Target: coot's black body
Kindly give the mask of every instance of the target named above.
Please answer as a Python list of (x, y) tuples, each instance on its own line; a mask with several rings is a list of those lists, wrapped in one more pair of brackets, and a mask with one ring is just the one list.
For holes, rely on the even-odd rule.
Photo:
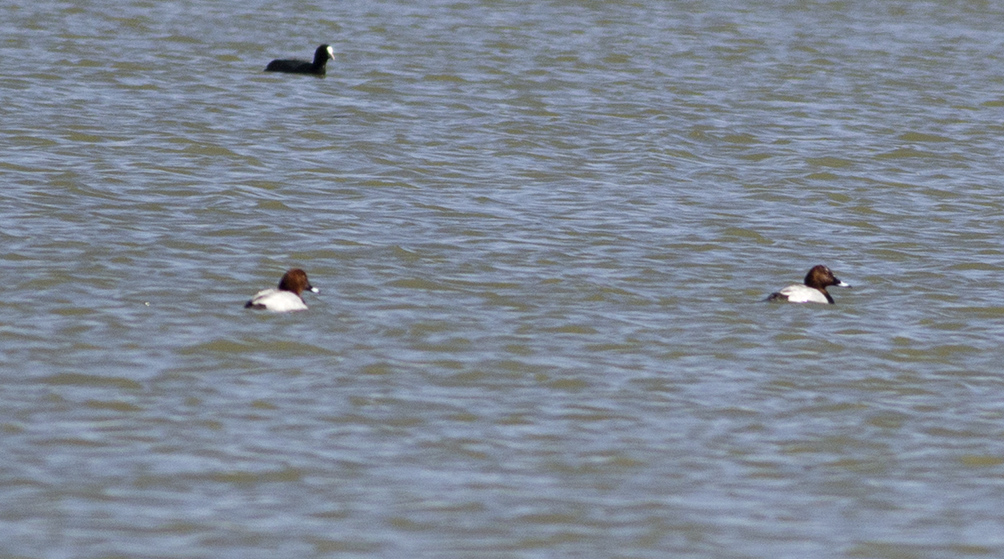
[(328, 44), (322, 44), (315, 51), (313, 62), (291, 59), (277, 59), (270, 62), (264, 71), (321, 75), (326, 75), (326, 64), (329, 59), (334, 59), (333, 49)]

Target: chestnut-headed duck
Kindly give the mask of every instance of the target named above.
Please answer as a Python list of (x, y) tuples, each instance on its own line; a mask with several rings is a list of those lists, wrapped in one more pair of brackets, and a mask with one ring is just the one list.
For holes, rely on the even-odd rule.
[(804, 284), (797, 284), (788, 286), (770, 295), (766, 300), (771, 301), (777, 300), (795, 303), (811, 303), (834, 304), (834, 300), (826, 290), (827, 286), (850, 287), (850, 285), (836, 278), (828, 267), (823, 265), (816, 265), (805, 275)]
[(282, 277), (277, 288), (266, 289), (258, 292), (246, 303), (245, 308), (262, 309), (277, 312), (308, 310), (301, 296), (301, 292), (305, 290), (318, 294), (319, 290), (311, 286), (305, 272), (301, 269), (289, 269)]

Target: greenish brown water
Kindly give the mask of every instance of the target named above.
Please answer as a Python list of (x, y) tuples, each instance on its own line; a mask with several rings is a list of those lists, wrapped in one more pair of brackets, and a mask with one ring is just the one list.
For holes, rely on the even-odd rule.
[[(991, 557), (1004, 555), (1004, 451), (1002, 257), (1001, 137), (1004, 132), (1004, 10), (980, 2), (611, 2), (241, 3), (115, 1), (96, 6), (14, 0), (1, 20), (0, 265), (7, 290), (0, 300), (0, 534), (0, 555), (15, 557), (477, 557), (506, 558)], [(304, 267), (321, 294), (306, 294), (309, 312), (280, 316), (245, 312), (243, 301), (293, 266)], [(764, 296), (799, 279), (818, 262), (855, 287), (834, 291), (833, 307), (765, 304)], [(306, 57), (325, 41), (338, 55), (325, 79), (262, 73), (271, 58)]]

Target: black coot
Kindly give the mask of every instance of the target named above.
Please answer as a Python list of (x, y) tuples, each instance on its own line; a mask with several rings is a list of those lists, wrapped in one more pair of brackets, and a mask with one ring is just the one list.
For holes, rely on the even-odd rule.
[(334, 59), (333, 49), (328, 44), (322, 44), (315, 51), (313, 62), (309, 62), (301, 60), (277, 59), (270, 62), (265, 69), (265, 71), (322, 75), (326, 75), (326, 64), (329, 59)]

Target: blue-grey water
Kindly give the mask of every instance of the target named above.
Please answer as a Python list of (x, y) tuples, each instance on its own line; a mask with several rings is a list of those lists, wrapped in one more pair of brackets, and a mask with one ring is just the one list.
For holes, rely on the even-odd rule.
[[(919, 558), (1004, 557), (1004, 149), (1004, 7), (979, 1), (543, 1), (183, 2), (7, 0), (0, 17), (0, 556), (14, 558), (592, 558)], [(305, 268), (321, 294), (304, 294), (310, 311), (283, 315), (248, 312), (242, 304), (292, 266)], [(768, 304), (762, 299), (824, 262), (853, 289), (832, 289), (835, 306)], [(271, 58), (307, 57), (324, 41), (338, 54), (325, 78), (261, 72)]]

